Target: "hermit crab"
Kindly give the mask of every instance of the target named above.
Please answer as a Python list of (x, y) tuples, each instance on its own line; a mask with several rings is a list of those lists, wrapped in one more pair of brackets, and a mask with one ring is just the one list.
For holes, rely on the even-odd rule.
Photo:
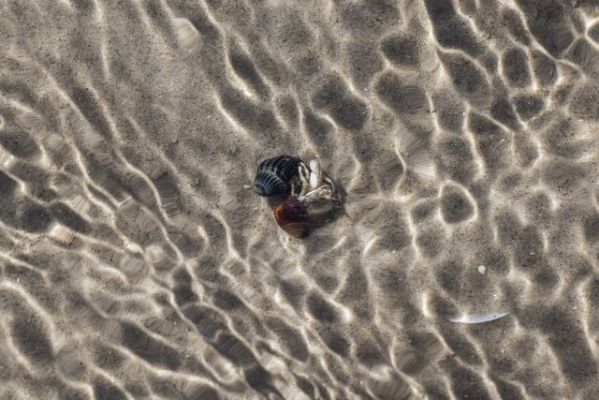
[(341, 197), (332, 180), (323, 173), (318, 160), (313, 160), (307, 165), (299, 158), (286, 155), (282, 155), (262, 161), (258, 166), (255, 179), (255, 190), (258, 195), (266, 197), (275, 217), (276, 222), (281, 228), (294, 237), (303, 237), (314, 229), (331, 221), (335, 218), (342, 205)]

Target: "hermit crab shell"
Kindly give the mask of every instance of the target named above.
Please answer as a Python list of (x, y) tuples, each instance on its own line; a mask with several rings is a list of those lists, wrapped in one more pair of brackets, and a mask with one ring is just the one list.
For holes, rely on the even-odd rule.
[(298, 169), (302, 162), (300, 159), (287, 155), (283, 155), (273, 158), (267, 159), (260, 163), (257, 169), (255, 180), (255, 190), (258, 195), (266, 197), (281, 196), (289, 195), (292, 189), (293, 181), (298, 175)]
[(322, 170), (318, 160), (312, 160), (308, 165), (298, 158), (285, 155), (262, 161), (258, 167), (255, 180), (255, 189), (258, 194), (267, 198), (268, 203), (273, 211), (274, 217), (278, 225), (289, 234), (299, 238), (307, 235), (310, 231), (336, 219), (342, 209), (341, 193), (337, 190), (334, 183)]

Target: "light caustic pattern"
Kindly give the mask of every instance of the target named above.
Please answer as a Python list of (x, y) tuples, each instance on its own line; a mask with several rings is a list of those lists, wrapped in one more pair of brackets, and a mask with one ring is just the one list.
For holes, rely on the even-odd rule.
[[(274, 0), (4, 1), (0, 4), (0, 399), (466, 399), (598, 399), (599, 269), (599, 7), (595, 0), (278, 1)], [(258, 162), (281, 154), (320, 160), (324, 170), (346, 191), (346, 214), (300, 241), (279, 230), (265, 201), (251, 190)]]

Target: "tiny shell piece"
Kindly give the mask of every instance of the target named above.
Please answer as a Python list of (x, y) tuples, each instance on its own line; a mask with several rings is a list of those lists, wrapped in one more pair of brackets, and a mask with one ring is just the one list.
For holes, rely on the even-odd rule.
[(494, 321), (509, 315), (509, 312), (488, 312), (490, 313), (468, 314), (462, 315), (448, 320), (451, 322), (457, 323), (472, 324), (476, 324)]

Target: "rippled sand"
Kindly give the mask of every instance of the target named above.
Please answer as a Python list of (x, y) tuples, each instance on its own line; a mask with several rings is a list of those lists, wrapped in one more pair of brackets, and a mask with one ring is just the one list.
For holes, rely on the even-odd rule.
[[(0, 4), (0, 399), (553, 399), (599, 399), (599, 277), (599, 5), (596, 0), (556, 1), (431, 0), (427, 1), (279, 1), (239, 0), (55, 1), (41, 2), (14, 0)], [(347, 214), (303, 240), (291, 238), (276, 226), (265, 201), (252, 192), (256, 164), (281, 153), (320, 159), (325, 170), (345, 188)], [(509, 315), (484, 324), (465, 324), (473, 318), (490, 318), (499, 312)]]

